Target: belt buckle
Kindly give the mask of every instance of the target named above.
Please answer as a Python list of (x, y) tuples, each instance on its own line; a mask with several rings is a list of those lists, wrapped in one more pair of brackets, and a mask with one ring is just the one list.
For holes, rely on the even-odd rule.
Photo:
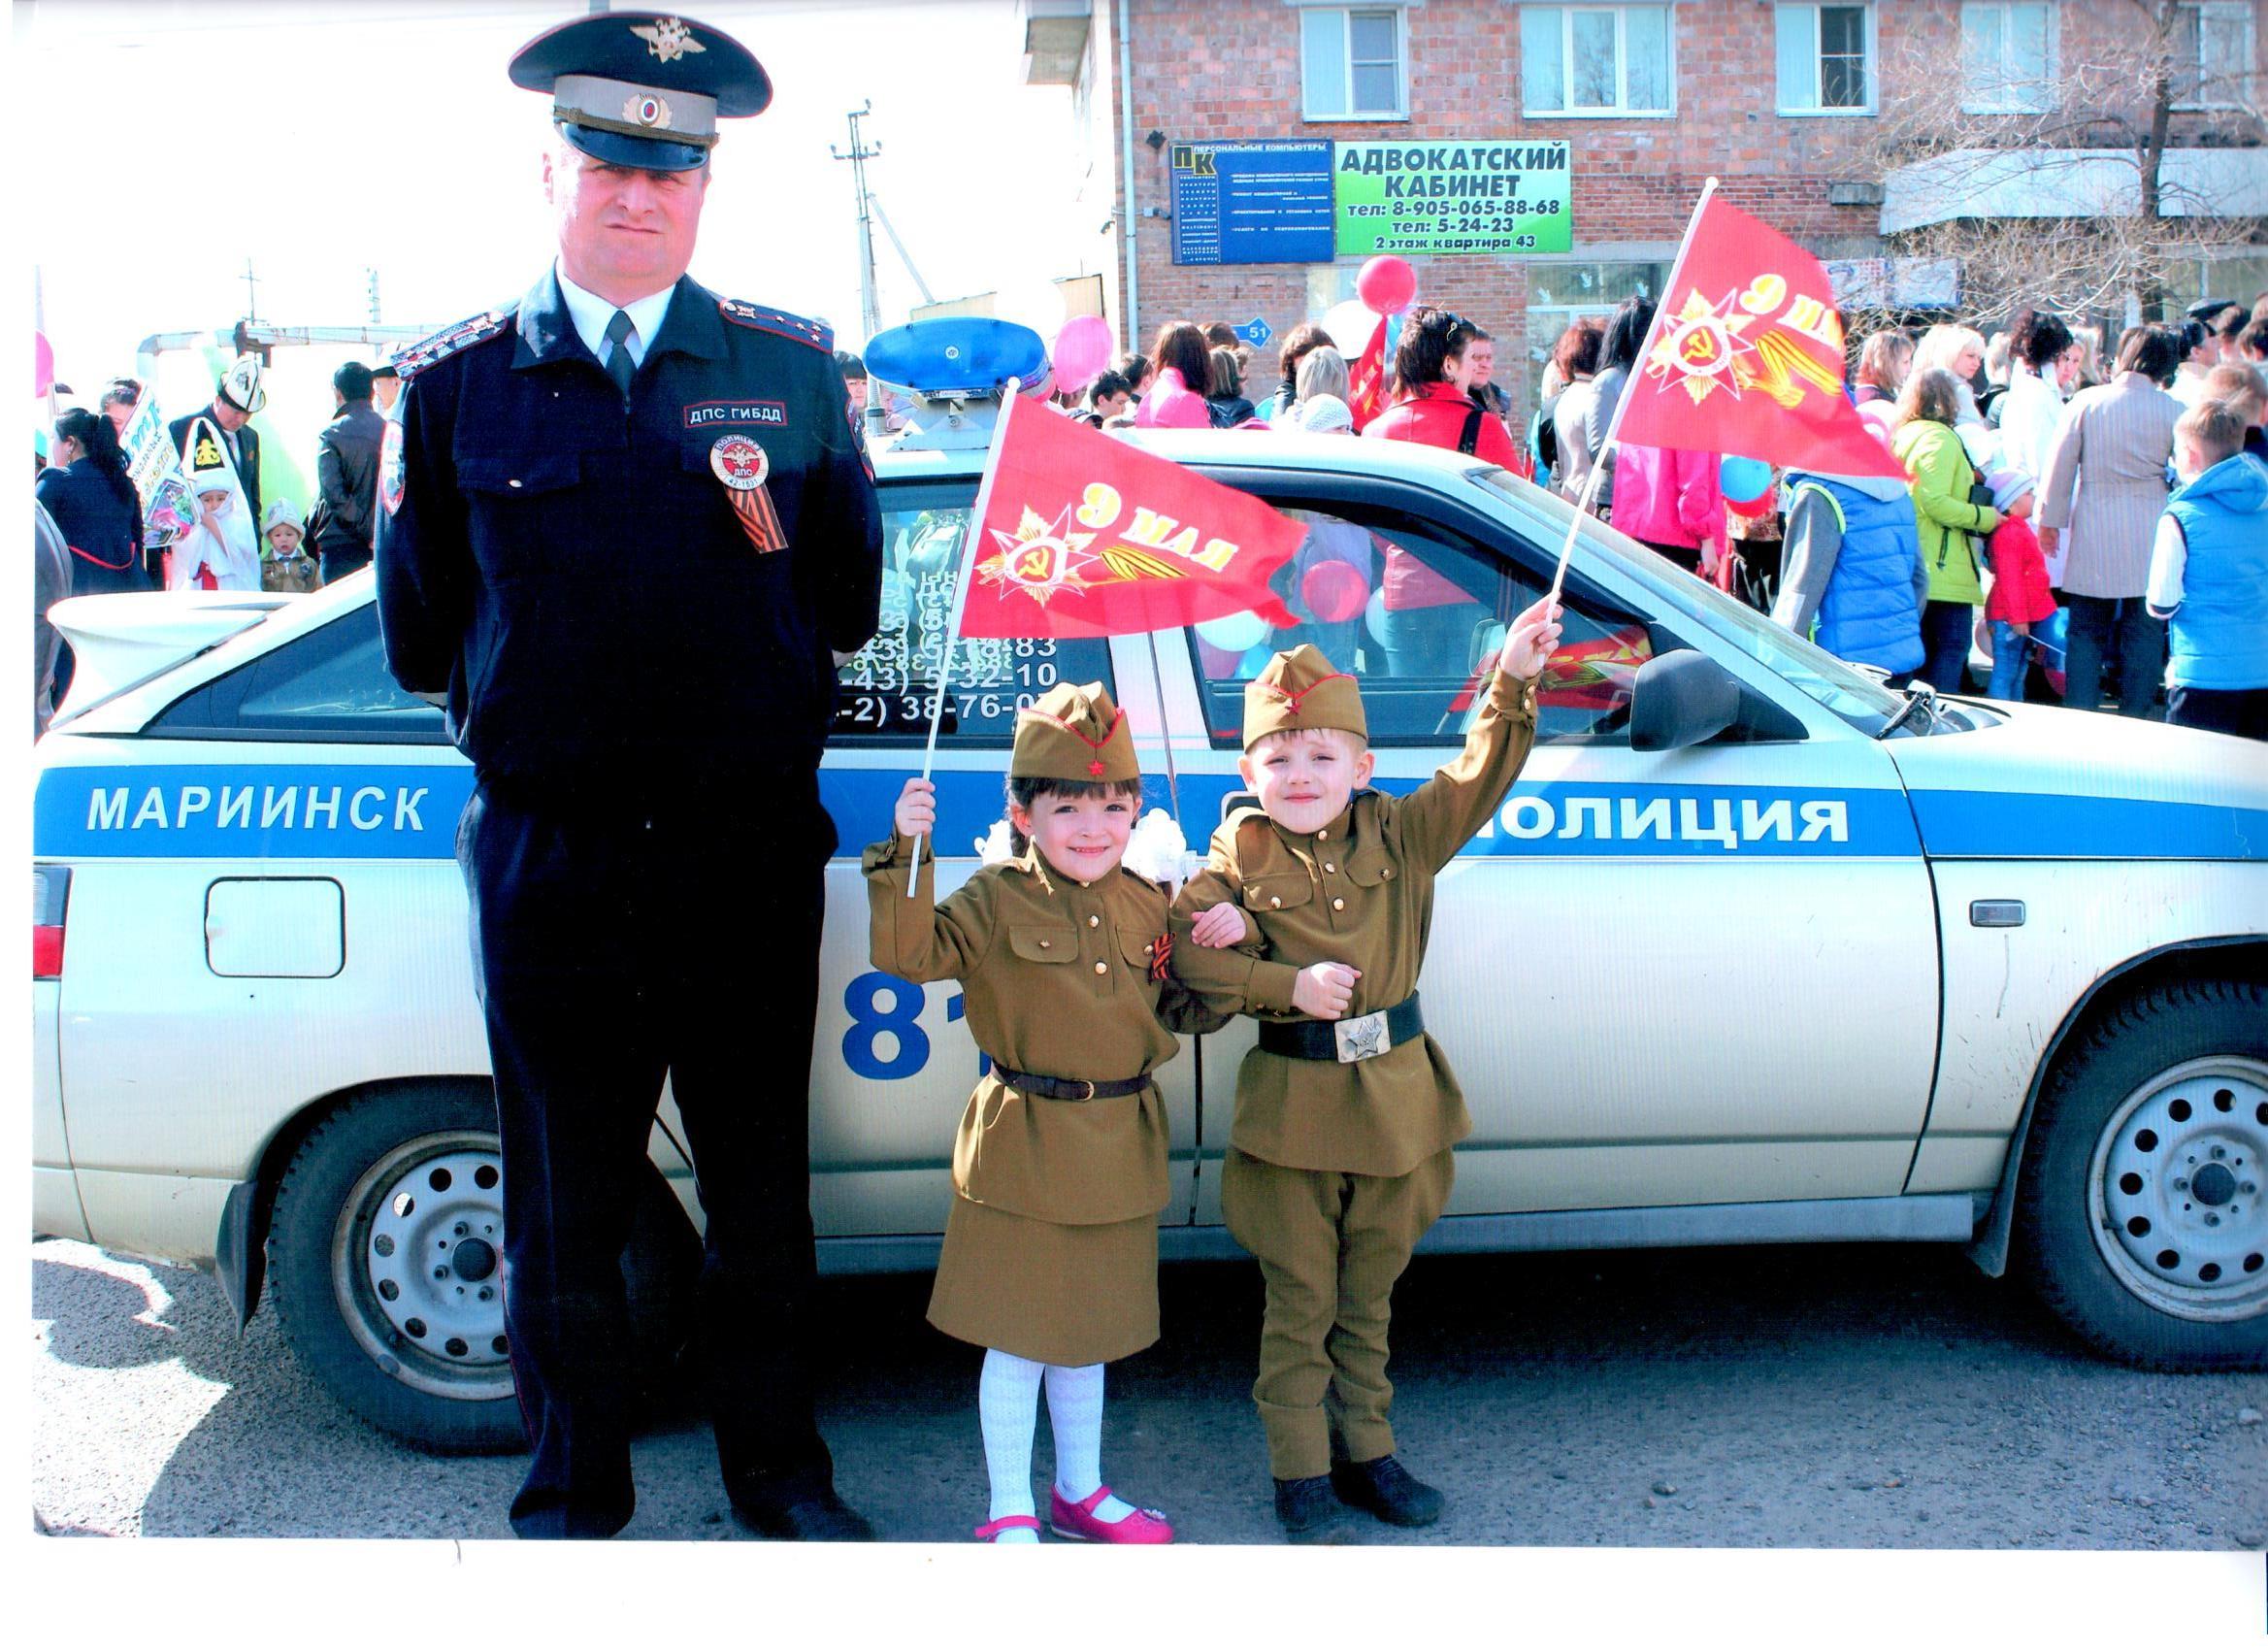
[(1094, 1080), (1088, 1079), (1081, 1079), (1086, 1089), (1086, 1093), (1075, 1098), (1081, 1101), (1092, 1101), (1096, 1096), (1096, 1084)]
[(1389, 1033), (1387, 1011), (1381, 1010), (1367, 1014), (1332, 1022), (1337, 1063), (1350, 1064), (1383, 1055), (1393, 1046)]

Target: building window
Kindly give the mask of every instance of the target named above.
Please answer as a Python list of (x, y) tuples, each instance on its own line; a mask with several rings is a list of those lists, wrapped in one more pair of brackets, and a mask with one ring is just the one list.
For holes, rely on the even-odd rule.
[(1780, 4), (1776, 11), (1778, 114), (1802, 116), (1872, 114), (1875, 110), (1873, 18), (1871, 5)]
[(2173, 74), (2173, 107), (2187, 110), (2237, 109), (2247, 107), (2253, 60), (2253, 8), (2249, 0), (2205, 0), (2178, 6), (2170, 44)]
[(1407, 118), (1404, 13), (1400, 8), (1302, 7), (1300, 13), (1303, 118), (1310, 120)]
[(2052, 3), (1963, 4), (1961, 11), (1964, 109), (1973, 113), (2041, 113), (2056, 107), (2057, 8)]
[(1670, 6), (1669, 5), (1526, 6), (1522, 10), (1522, 78), (1524, 113), (1531, 116), (1667, 116), (1673, 113)]

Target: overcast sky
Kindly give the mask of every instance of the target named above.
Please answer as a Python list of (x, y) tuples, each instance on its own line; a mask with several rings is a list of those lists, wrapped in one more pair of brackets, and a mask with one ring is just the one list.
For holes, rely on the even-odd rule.
[[(548, 132), (548, 97), (510, 86), (505, 65), (527, 37), (588, 12), (588, 0), (15, 0), (16, 76), (35, 162), (18, 161), (19, 195), (59, 377), (82, 388), (131, 367), (135, 344), (151, 333), (228, 326), (244, 314), (250, 259), (260, 318), (288, 325), (352, 325), (369, 319), (368, 269), (378, 269), (382, 321), (443, 324), (526, 289), (551, 255), (538, 165)], [(1068, 221), (1077, 176), (1067, 88), (1024, 86), (1013, 0), (703, 0), (691, 15), (734, 33), (768, 68), (776, 97), (763, 116), (719, 122), (723, 132), (692, 273), (716, 290), (829, 319), (846, 336), (860, 332), (852, 168), (828, 152), (849, 145), (845, 114), (871, 99), (870, 184), (938, 299), (1099, 269), (1114, 244), (1093, 223)], [(884, 325), (900, 320), (918, 295), (877, 224), (876, 254)]]

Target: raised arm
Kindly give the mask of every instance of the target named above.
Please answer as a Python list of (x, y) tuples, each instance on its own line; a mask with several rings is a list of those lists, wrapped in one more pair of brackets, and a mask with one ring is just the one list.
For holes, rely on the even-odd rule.
[(1495, 812), (1516, 778), (1533, 742), (1537, 716), (1535, 689), (1543, 665), (1561, 639), (1559, 609), (1542, 598), (1513, 621), (1488, 684), (1488, 696), (1460, 754), (1396, 806), (1404, 848), (1431, 870), (1441, 869)]
[(934, 784), (916, 777), (907, 781), (897, 806), (891, 837), (867, 848), (861, 859), (870, 894), (870, 957), (875, 968), (913, 982), (965, 977), (976, 968), (992, 944), (997, 929), (991, 904), (979, 887), (965, 886), (941, 904), (935, 903), (935, 856), (925, 842), (918, 874), (912, 874), (913, 896), (908, 898), (909, 862), (914, 842), (929, 835), (935, 820)]

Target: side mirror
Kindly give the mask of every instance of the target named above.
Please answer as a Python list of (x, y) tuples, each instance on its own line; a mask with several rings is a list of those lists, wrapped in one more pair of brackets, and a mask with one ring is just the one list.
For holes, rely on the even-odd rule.
[(1639, 668), (1632, 684), (1629, 728), (1632, 748), (1643, 751), (1677, 749), (1708, 740), (1734, 724), (1739, 714), (1741, 695), (1738, 682), (1706, 655), (1688, 647), (1658, 654)]

